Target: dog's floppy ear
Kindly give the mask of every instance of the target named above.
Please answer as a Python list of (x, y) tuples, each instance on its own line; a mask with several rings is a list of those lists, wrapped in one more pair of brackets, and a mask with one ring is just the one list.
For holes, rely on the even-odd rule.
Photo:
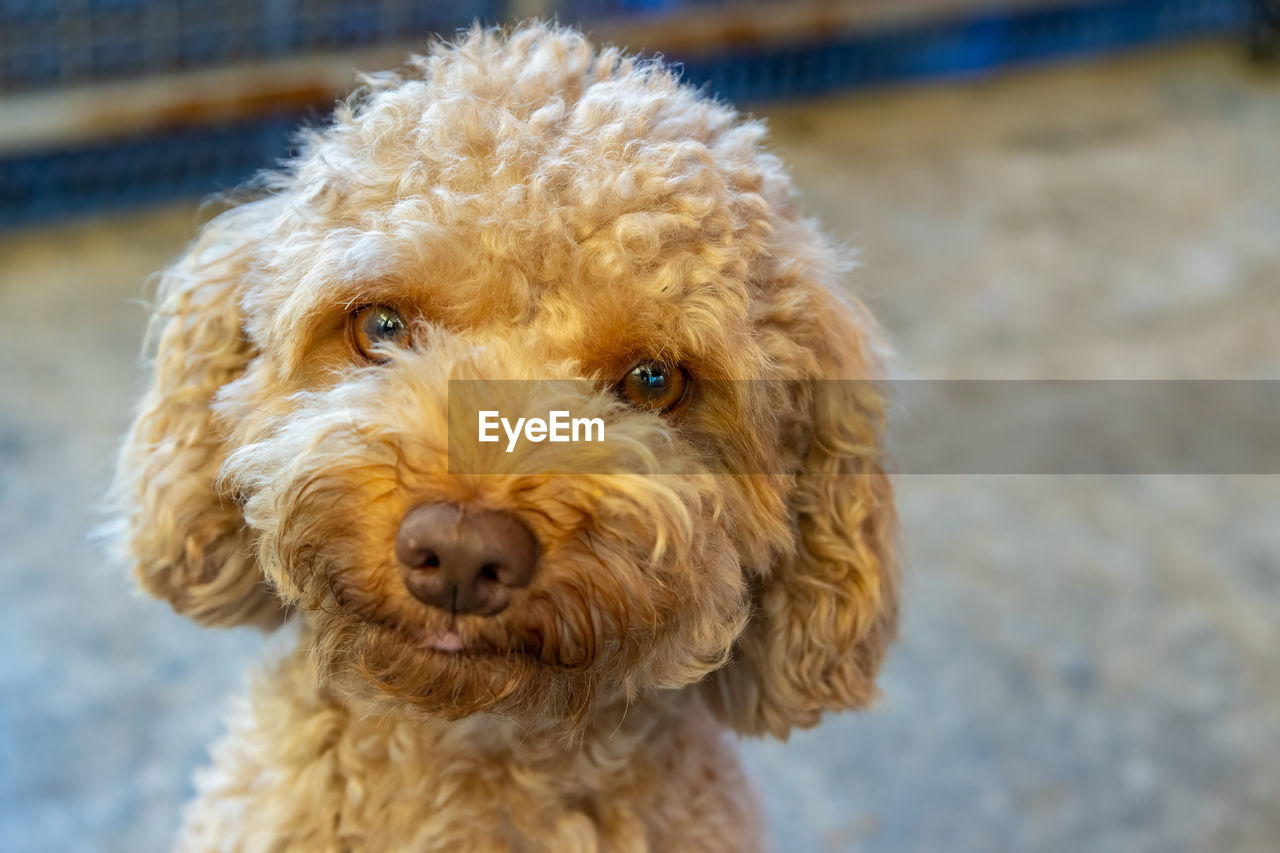
[(239, 304), (256, 218), (253, 204), (227, 211), (209, 223), (183, 257), (160, 276), (148, 336), (155, 352), (151, 378), (119, 459), (113, 495), (123, 510), (121, 549), (144, 590), (169, 602), (175, 610), (203, 624), (224, 626), (244, 624), (273, 627), (282, 620), (282, 607), (263, 581), (255, 561), (240, 510), (235, 501), (217, 486), (218, 472), (226, 451), (223, 430), (211, 406), (217, 390), (241, 374), (254, 352), (243, 334)]
[(794, 544), (759, 581), (754, 614), (729, 666), (712, 676), (710, 703), (723, 722), (744, 734), (768, 734), (785, 738), (791, 728), (815, 726), (824, 711), (867, 707), (877, 695), (874, 678), (897, 625), (896, 517), (891, 483), (883, 469), (880, 436), (883, 418), (882, 387), (869, 376), (876, 363), (869, 346), (870, 325), (815, 283), (795, 337), (812, 349), (822, 379), (797, 384), (795, 398), (808, 414), (809, 439), (790, 499)]

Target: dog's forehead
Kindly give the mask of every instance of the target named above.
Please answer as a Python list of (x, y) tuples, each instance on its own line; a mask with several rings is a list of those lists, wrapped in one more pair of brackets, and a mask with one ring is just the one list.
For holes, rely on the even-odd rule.
[(297, 224), (269, 250), (275, 320), (304, 322), (324, 310), (378, 301), (406, 304), (432, 321), (460, 328), (524, 328), (572, 342), (576, 351), (652, 351), (659, 337), (713, 351), (746, 326), (759, 266), (776, 254), (770, 245), (779, 213), (791, 203), (791, 183), (780, 163), (760, 147), (765, 127), (681, 84), (667, 68), (592, 51), (579, 36), (544, 32), (537, 38), (510, 41), (468, 40), (464, 47), (442, 48), (418, 63), (418, 74), (383, 78), (362, 100), (339, 110), (331, 127), (313, 137), (293, 169), (289, 193)]
[(531, 280), (556, 281), (590, 266), (604, 268), (647, 263), (683, 245), (749, 251), (767, 231), (768, 207), (786, 205), (791, 187), (777, 160), (760, 149), (765, 127), (683, 84), (666, 66), (624, 58), (612, 51), (593, 52), (579, 34), (545, 31), (508, 40), (475, 37), (419, 60), (414, 75), (386, 77), (360, 100), (339, 110), (331, 127), (314, 137), (294, 169), (295, 184), (312, 220), (335, 227), (382, 233), (409, 244), (438, 242), (443, 232), (505, 262), (519, 264)]

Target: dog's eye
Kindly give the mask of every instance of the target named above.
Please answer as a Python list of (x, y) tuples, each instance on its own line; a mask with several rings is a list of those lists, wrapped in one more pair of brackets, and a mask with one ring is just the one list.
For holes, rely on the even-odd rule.
[(688, 372), (682, 367), (672, 367), (653, 361), (645, 361), (633, 366), (617, 387), (618, 394), (626, 401), (640, 408), (663, 412), (673, 409), (683, 399), (688, 383)]
[(389, 344), (402, 347), (408, 343), (409, 333), (408, 327), (401, 315), (393, 309), (384, 305), (370, 305), (353, 312), (350, 317), (350, 333), (353, 344), (363, 357), (374, 363), (385, 362), (385, 357), (379, 355), (375, 348), (381, 344)]

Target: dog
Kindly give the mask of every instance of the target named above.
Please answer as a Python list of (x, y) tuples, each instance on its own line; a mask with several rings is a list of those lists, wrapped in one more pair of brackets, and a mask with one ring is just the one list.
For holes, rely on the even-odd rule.
[[(753, 796), (728, 734), (785, 736), (830, 711), (867, 707), (897, 622), (896, 519), (882, 451), (881, 339), (864, 307), (835, 296), (848, 263), (815, 223), (798, 213), (788, 172), (764, 146), (765, 127), (687, 85), (664, 63), (593, 46), (575, 30), (535, 22), (509, 31), (475, 28), (412, 59), (401, 72), (370, 75), (325, 125), (302, 132), (299, 155), (258, 181), (255, 193), (211, 219), (182, 257), (158, 277), (152, 315), (150, 380), (120, 456), (115, 491), (121, 507), (119, 549), (144, 589), (202, 625), (281, 628), (280, 649), (262, 665), (198, 781), (177, 845), (187, 851), (749, 851), (765, 845)], [(601, 421), (600, 442), (513, 442), (452, 447), (453, 383), (493, 381), (510, 412), (570, 412)]]

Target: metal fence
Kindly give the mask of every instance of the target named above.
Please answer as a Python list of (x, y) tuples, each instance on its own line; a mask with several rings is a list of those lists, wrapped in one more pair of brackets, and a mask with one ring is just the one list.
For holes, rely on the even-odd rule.
[[(643, 30), (645, 48), (663, 47), (667, 58), (681, 63), (685, 78), (737, 103), (787, 98), (902, 80), (967, 75), (1003, 66), (1111, 50), (1175, 38), (1242, 31), (1250, 17), (1250, 0), (1007, 0), (1002, 4), (948, 2), (946, 15), (915, 17), (901, 12), (907, 0), (814, 0), (820, 24), (841, 11), (851, 13), (844, 26), (793, 27), (774, 38), (765, 30), (740, 39), (748, 15), (785, 6), (740, 0), (455, 0), (266, 0), (260, 3), (234, 0), (0, 0), (0, 228), (228, 189), (288, 153), (289, 130), (304, 114), (320, 115), (319, 99), (333, 100), (326, 89), (309, 105), (286, 97), (250, 112), (176, 123), (142, 123), (143, 130), (65, 142), (5, 144), (5, 133), (22, 135), (28, 104), (54, 97), (68, 85), (91, 87), (110, 80), (166, 81), (173, 72), (239, 63), (280, 61), (358, 46), (421, 43), (431, 32), (450, 32), (475, 20), (499, 22), (531, 12), (557, 12), (560, 20), (592, 26), (611, 21), (613, 40), (633, 44), (627, 34)], [(701, 26), (701, 40), (690, 40), (688, 20)], [(877, 7), (898, 12), (878, 18), (862, 14)], [(784, 8), (805, 8), (804, 0)]]
[(0, 0), (0, 92), (185, 70), (241, 61), (287, 57), (306, 52), (419, 39), (426, 33), (448, 31), (476, 19), (492, 21), (500, 19), (500, 3), (487, 0), (241, 0)]

